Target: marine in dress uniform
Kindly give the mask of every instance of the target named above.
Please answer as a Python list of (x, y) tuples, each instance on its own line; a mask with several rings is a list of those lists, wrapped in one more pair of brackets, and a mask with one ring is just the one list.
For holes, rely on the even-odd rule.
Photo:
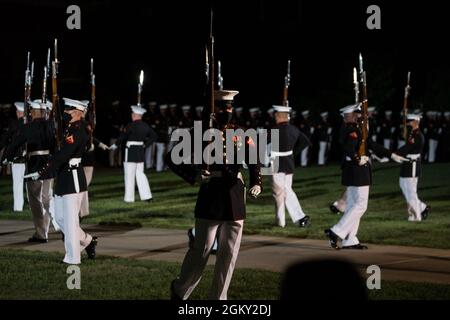
[[(9, 162), (12, 162), (11, 166), (13, 185), (13, 197), (14, 201), (13, 206), (13, 211), (22, 213), (24, 204), (24, 176), (26, 168), (25, 163), (25, 148), (15, 148), (15, 154), (9, 156)], [(20, 102), (16, 102), (15, 105), (17, 118), (10, 121), (7, 131), (2, 136), (0, 140), (0, 150), (9, 145), (16, 139), (24, 124), (24, 103)]]
[(330, 145), (332, 134), (332, 128), (328, 122), (328, 112), (324, 112), (320, 114), (321, 120), (317, 128), (316, 133), (318, 138), (319, 144), (318, 163), (319, 167), (325, 165), (327, 161), (327, 157)]
[(384, 148), (388, 149), (391, 148), (393, 133), (395, 129), (392, 124), (392, 119), (391, 121), (392, 115), (392, 111), (390, 110), (386, 110), (385, 113), (385, 117), (382, 122), (380, 128), (380, 133), (381, 139), (383, 142)]
[[(310, 114), (309, 110), (306, 110), (301, 113), (302, 117), (300, 120), (299, 127), (300, 131), (310, 140), (314, 132), (314, 128), (310, 125), (309, 120), (309, 114)], [(301, 166), (304, 167), (308, 166), (309, 160), (309, 152), (310, 148), (309, 146), (301, 151)]]
[[(145, 168), (150, 169), (154, 168), (156, 165), (155, 157), (156, 147), (156, 141), (154, 141), (154, 142), (147, 146), (145, 150)], [(157, 102), (153, 101), (149, 103), (149, 112), (146, 112), (145, 117), (143, 120), (145, 122), (154, 130), (156, 130), (156, 125), (155, 121), (157, 116)]]
[(414, 114), (407, 114), (407, 124), (410, 128), (408, 138), (405, 145), (396, 151), (396, 154), (407, 159), (407, 161), (402, 162), (400, 173), (400, 177), (399, 184), (407, 203), (409, 217), (408, 221), (420, 221), (426, 219), (428, 216), (430, 209), (427, 205), (420, 200), (417, 193), (418, 180), (422, 172), (421, 165), (421, 156), (424, 147), (425, 139), (419, 128), (421, 116)]
[[(369, 127), (369, 137), (373, 143), (377, 143), (377, 132), (378, 128), (375, 116), (376, 116), (376, 107), (368, 107)], [(335, 214), (339, 214), (345, 212), (346, 206), (347, 194), (345, 189), (339, 198), (335, 201), (333, 203), (329, 208), (331, 212)], [(372, 157), (383, 163), (390, 160), (387, 158), (380, 159), (373, 154)]]
[(159, 106), (160, 112), (155, 118), (154, 121), (155, 126), (154, 129), (157, 135), (157, 138), (155, 146), (156, 154), (156, 172), (161, 172), (165, 169), (164, 156), (166, 152), (169, 138), (169, 126), (168, 105), (164, 104)]
[(81, 159), (86, 150), (89, 140), (88, 130), (86, 127), (86, 123), (82, 118), (87, 105), (81, 101), (65, 98), (64, 99), (66, 107), (62, 117), (66, 125), (60, 148), (47, 162), (40, 170), (27, 176), (34, 180), (44, 177), (52, 172), (56, 172), (55, 199), (55, 218), (64, 235), (64, 241), (66, 253), (63, 262), (69, 264), (81, 264), (81, 252), (85, 249), (90, 259), (95, 258), (95, 250), (97, 243), (97, 238), (92, 236), (81, 229), (79, 223), (79, 215), (83, 195), (87, 190), (87, 184), (85, 174), (81, 163)]
[[(339, 222), (330, 229), (325, 230), (325, 234), (330, 239), (330, 244), (333, 248), (338, 249), (338, 241), (342, 239), (342, 249), (367, 249), (367, 247), (360, 244), (357, 235), (358, 230), (361, 218), (367, 209), (369, 194), (369, 188), (372, 183), (372, 173), (371, 164), (368, 156), (358, 157), (358, 151), (362, 141), (362, 134), (357, 122), (358, 116), (359, 103), (341, 109), (345, 124), (341, 130), (340, 141), (344, 150), (342, 168), (342, 183), (346, 188), (346, 192), (347, 196), (345, 212)], [(401, 162), (401, 157), (367, 139), (365, 149), (366, 147), (367, 154), (371, 153), (392, 158), (395, 162)]]
[(292, 188), (292, 184), (295, 167), (294, 156), (298, 155), (302, 150), (311, 145), (310, 140), (297, 128), (289, 123), (289, 114), (292, 108), (285, 106), (273, 106), (275, 114), (276, 125), (272, 129), (278, 130), (279, 136), (279, 142), (278, 150), (273, 150), (275, 146), (272, 144), (271, 159), (274, 161), (278, 160), (278, 168), (273, 168), (275, 171), (271, 178), (272, 192), (275, 202), (276, 219), (277, 225), (284, 228), (286, 224), (285, 217), (286, 208), (294, 224), (300, 227), (304, 227), (308, 226), (310, 219), (303, 211), (296, 194)]
[(439, 127), (439, 123), (437, 120), (437, 111), (427, 111), (427, 121), (426, 125), (425, 132), (428, 142), (428, 152), (427, 157), (428, 163), (434, 163), (436, 160), (436, 153), (438, 146), (439, 138), (442, 131)]
[[(237, 164), (235, 160), (227, 159), (226, 144), (224, 142), (224, 164), (211, 164), (207, 170), (202, 170), (197, 166), (185, 163), (175, 165), (172, 160), (172, 156), (168, 155), (167, 160), (171, 169), (191, 185), (201, 179), (201, 184), (195, 209), (195, 227), (196, 233), (193, 247), (188, 250), (182, 265), (179, 277), (172, 282), (171, 287), (172, 299), (187, 299), (198, 283), (208, 260), (218, 229), (220, 228), (218, 249), (212, 286), (209, 295), (210, 299), (227, 299), (227, 293), (234, 269), (241, 241), (243, 225), (246, 213), (245, 206), (245, 187), (241, 172), (242, 164)], [(216, 92), (216, 112), (214, 117), (217, 123), (218, 129), (222, 131), (225, 136), (225, 129), (237, 129), (237, 126), (231, 123), (232, 113), (232, 99), (239, 92), (221, 90)], [(259, 164), (248, 164), (250, 179), (250, 194), (255, 197), (260, 194), (262, 182)], [(256, 147), (251, 139), (241, 140), (237, 138), (234, 142), (235, 154), (237, 156), (237, 149), (242, 145), (249, 147)]]
[(136, 181), (139, 192), (140, 198), (143, 201), (148, 201), (152, 199), (152, 196), (149, 183), (144, 171), (144, 162), (145, 148), (155, 142), (157, 138), (157, 136), (153, 129), (146, 123), (142, 121), (142, 117), (146, 110), (140, 106), (131, 106), (132, 112), (132, 122), (128, 124), (126, 128), (117, 141), (117, 143), (109, 147), (116, 150), (118, 144), (119, 145), (126, 144), (124, 164), (125, 194), (124, 199), (125, 202), (135, 202), (135, 183)]
[[(29, 102), (32, 121), (24, 125), (9, 147), (7, 157), (11, 158), (15, 153), (26, 145), (26, 164), (28, 173), (36, 172), (44, 166), (48, 161), (56, 146), (55, 135), (52, 124), (44, 118), (46, 110), (52, 108), (51, 102), (42, 103), (39, 101)], [(48, 241), (48, 232), (54, 206), (53, 201), (53, 184), (54, 172), (48, 172), (42, 175), (36, 180), (30, 180), (26, 182), (29, 202), (35, 228), (35, 234), (28, 240), (31, 242), (37, 242), (44, 243)], [(60, 226), (54, 224), (57, 231)]]
[[(85, 125), (89, 133), (89, 137), (90, 137), (87, 149), (85, 153), (83, 154), (81, 162), (86, 178), (87, 185), (88, 189), (92, 181), (94, 169), (95, 157), (95, 148), (99, 148), (105, 151), (109, 149), (108, 146), (103, 143), (95, 137), (93, 135), (92, 129), (88, 121), (86, 121)], [(80, 217), (82, 218), (89, 215), (89, 192), (87, 191), (84, 195), (82, 201), (80, 213)], [(87, 105), (90, 102), (85, 101)]]

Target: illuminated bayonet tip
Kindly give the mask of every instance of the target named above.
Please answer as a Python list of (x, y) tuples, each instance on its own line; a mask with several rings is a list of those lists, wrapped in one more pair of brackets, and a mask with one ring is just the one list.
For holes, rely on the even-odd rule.
[(144, 77), (144, 72), (145, 71), (141, 70), (139, 79), (141, 87), (143, 85)]

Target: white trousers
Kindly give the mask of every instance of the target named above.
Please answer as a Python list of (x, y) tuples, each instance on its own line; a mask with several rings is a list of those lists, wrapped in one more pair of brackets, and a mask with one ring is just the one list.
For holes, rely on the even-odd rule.
[(308, 159), (309, 147), (306, 147), (306, 148), (302, 150), (301, 155), (301, 165), (302, 167), (306, 167), (308, 164)]
[(124, 165), (125, 192), (124, 201), (127, 202), (135, 202), (135, 183), (136, 181), (141, 201), (148, 200), (152, 198), (150, 187), (147, 177), (144, 172), (144, 163), (125, 162)]
[(365, 186), (361, 187), (347, 187), (347, 206), (344, 214), (340, 220), (331, 230), (343, 240), (342, 243), (343, 246), (350, 246), (355, 245), (360, 243), (357, 237), (356, 237), (358, 230), (361, 218), (366, 211), (367, 210), (369, 194), (369, 186)]
[(155, 143), (150, 144), (145, 150), (145, 166), (147, 169), (151, 169), (154, 165), (154, 159)]
[(272, 175), (272, 194), (275, 200), (276, 219), (279, 226), (284, 227), (286, 226), (285, 217), (285, 209), (287, 209), (290, 216), (293, 222), (296, 223), (300, 220), (305, 217), (305, 213), (304, 213), (297, 197), (295, 193), (292, 188), (293, 174), (276, 173)]
[(29, 202), (30, 208), (32, 213), (33, 221), (35, 228), (35, 232), (34, 237), (41, 239), (48, 239), (49, 226), (52, 215), (51, 211), (53, 210), (53, 179), (49, 179), (45, 180), (27, 181), (27, 191)]
[(166, 144), (164, 143), (156, 143), (156, 171), (159, 172), (163, 171), (165, 166), (164, 161), (164, 155)]
[(429, 143), (428, 158), (428, 162), (430, 163), (434, 163), (436, 159), (436, 152), (438, 144), (438, 141), (434, 139), (429, 139)]
[(333, 203), (334, 206), (341, 212), (345, 212), (347, 205), (347, 191), (345, 190), (342, 194), (340, 198)]
[(410, 178), (402, 178), (402, 176), (399, 180), (399, 184), (403, 194), (407, 203), (408, 212), (409, 216), (408, 221), (422, 221), (421, 213), (426, 209), (426, 204), (421, 201), (418, 196), (417, 191), (418, 177)]
[(23, 193), (24, 185), (25, 163), (13, 163), (11, 167), (12, 173), (13, 185), (13, 189), (14, 205), (13, 210), (19, 212), (23, 211), (24, 201), (24, 191)]
[(174, 290), (176, 294), (185, 300), (189, 297), (201, 279), (203, 271), (207, 263), (219, 227), (220, 227), (219, 238), (219, 244), (217, 253), (212, 285), (209, 294), (209, 298), (215, 300), (226, 300), (229, 286), (231, 281), (240, 247), (243, 225), (243, 220), (237, 221), (220, 221), (201, 219), (196, 219), (195, 226), (196, 231), (194, 247), (188, 250), (183, 262), (179, 276), (174, 283)]
[[(81, 218), (89, 215), (89, 200), (88, 191), (84, 193), (83, 192), (83, 196), (81, 204), (80, 215)], [(88, 166), (83, 168), (86, 179), (88, 188), (91, 183), (93, 175), (94, 167), (92, 166)]]
[(328, 142), (322, 141), (320, 141), (319, 146), (318, 163), (318, 165), (325, 165), (326, 159), (326, 154), (328, 147)]
[(81, 252), (89, 245), (92, 240), (92, 236), (86, 233), (80, 228), (79, 221), (79, 215), (83, 193), (77, 193), (61, 196), (55, 196), (55, 213), (57, 222), (64, 234), (64, 242), (66, 254), (63, 261), (68, 264), (81, 264)]
[(384, 148), (389, 149), (390, 149), (391, 144), (391, 140), (389, 139), (385, 139), (383, 140), (384, 146)]

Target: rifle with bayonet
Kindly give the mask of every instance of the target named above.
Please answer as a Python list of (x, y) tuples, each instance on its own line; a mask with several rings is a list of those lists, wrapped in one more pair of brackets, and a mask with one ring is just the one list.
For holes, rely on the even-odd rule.
[(54, 121), (56, 132), (56, 140), (58, 149), (60, 148), (62, 139), (62, 124), (61, 113), (59, 105), (59, 100), (57, 88), (57, 83), (58, 67), (59, 63), (57, 53), (57, 41), (55, 38), (54, 56), (54, 60), (52, 63), (52, 101), (53, 107), (50, 113), (50, 118)]
[(221, 62), (219, 59), (218, 64), (218, 84), (219, 90), (223, 90), (223, 82), (222, 71)]
[(358, 152), (358, 157), (367, 156), (366, 144), (368, 137), (369, 126), (368, 119), (368, 107), (367, 86), (366, 73), (363, 66), (363, 59), (361, 53), (359, 56), (359, 64), (360, 82), (362, 90), (361, 103), (361, 117), (359, 122), (362, 135), (362, 140)]
[(24, 97), (24, 123), (26, 123), (30, 120), (29, 103), (31, 95), (32, 73), (33, 75), (34, 69), (34, 63), (32, 64), (32, 68), (30, 72), (30, 52), (28, 52), (27, 57), (27, 65), (25, 73)]
[(95, 129), (96, 125), (96, 86), (95, 82), (94, 65), (94, 61), (92, 57), (91, 59), (91, 70), (90, 74), (91, 90), (91, 101), (89, 115), (89, 122), (91, 129), (91, 133), (90, 138), (92, 144), (93, 141), (93, 133)]
[(283, 100), (283, 105), (287, 107), (289, 107), (288, 91), (290, 84), (291, 74), (290, 70), (291, 65), (291, 61), (289, 60), (288, 59), (287, 69), (287, 73), (284, 80)]
[(145, 71), (141, 70), (139, 78), (138, 87), (137, 103), (137, 106), (141, 107), (140, 106), (142, 105), (141, 101), (142, 97), (142, 91), (144, 79), (144, 72)]
[(408, 100), (410, 93), (410, 88), (411, 90), (410, 84), (410, 80), (411, 72), (408, 72), (407, 77), (407, 84), (405, 88), (404, 98), (403, 105), (403, 139), (406, 141), (408, 137), (407, 122), (408, 104)]

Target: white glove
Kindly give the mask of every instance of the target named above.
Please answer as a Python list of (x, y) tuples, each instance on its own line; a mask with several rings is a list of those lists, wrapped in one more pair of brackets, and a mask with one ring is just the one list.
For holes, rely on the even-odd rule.
[(30, 179), (35, 180), (39, 179), (40, 175), (38, 172), (34, 172), (26, 175), (24, 175), (24, 179)]
[(358, 163), (359, 166), (362, 166), (366, 164), (367, 162), (368, 164), (369, 159), (370, 158), (366, 156), (362, 156)]
[(8, 160), (6, 159), (4, 159), (2, 163), (2, 165), (7, 165), (8, 164)]
[(93, 152), (95, 148), (94, 144), (92, 142), (88, 151), (89, 152)]
[(391, 158), (394, 161), (398, 163), (407, 162), (409, 162), (409, 159), (402, 157), (394, 153), (392, 153)]
[(98, 146), (100, 148), (103, 150), (105, 150), (105, 151), (110, 149), (108, 146), (103, 143), (100, 142)]
[(249, 191), (250, 195), (254, 198), (258, 198), (257, 197), (261, 192), (261, 187), (258, 185), (256, 185), (249, 189)]
[(211, 177), (211, 173), (207, 170), (201, 170), (197, 177), (197, 182), (201, 184), (207, 183), (209, 182)]
[(113, 151), (117, 149), (117, 148), (116, 144), (114, 144), (110, 146), (109, 149), (109, 150)]

